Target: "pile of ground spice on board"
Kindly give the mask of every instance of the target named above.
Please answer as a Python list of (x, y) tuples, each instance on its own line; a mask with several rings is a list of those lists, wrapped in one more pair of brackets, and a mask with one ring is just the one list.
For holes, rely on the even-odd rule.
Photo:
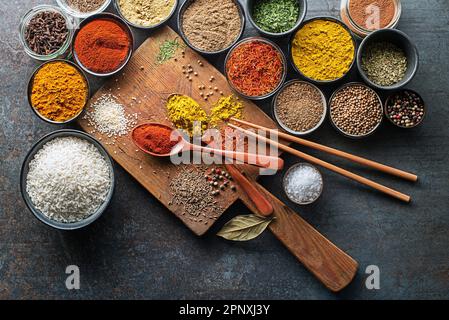
[(47, 119), (58, 122), (65, 122), (79, 115), (83, 109), (88, 99), (88, 88), (86, 80), (82, 74), (73, 66), (66, 62), (59, 61), (48, 63), (42, 66), (35, 74), (32, 81), (30, 99), (32, 107), (41, 115)]
[(282, 33), (288, 31), (294, 27), (298, 19), (300, 10), (299, 1), (295, 0), (262, 0), (260, 1), (255, 1), (254, 7), (252, 9), (252, 18), (258, 27), (265, 31), (273, 33)]
[(128, 55), (131, 48), (131, 41), (129, 36), (122, 25), (109, 19), (97, 19), (89, 22), (80, 29), (76, 37), (74, 44), (75, 52), (81, 64), (86, 68), (94, 72), (103, 74), (113, 72), (122, 66)]
[(87, 13), (92, 12), (97, 10), (104, 4), (106, 0), (66, 0), (67, 5), (72, 8), (82, 13)]
[(242, 117), (243, 105), (241, 101), (233, 95), (228, 95), (230, 96), (222, 97), (213, 105), (209, 119), (209, 125), (213, 127), (217, 126), (219, 123), (227, 121), (232, 117), (239, 119), (243, 118)]
[(314, 86), (305, 82), (295, 82), (285, 87), (279, 94), (275, 103), (275, 110), (278, 120), (287, 127), (293, 131), (302, 133), (310, 130), (316, 127), (322, 119), (325, 112), (325, 101), (323, 96), (319, 90)]
[(170, 189), (172, 197), (169, 205), (183, 206), (183, 215), (187, 215), (187, 218), (193, 221), (207, 224), (208, 220), (203, 220), (204, 218), (211, 219), (217, 219), (217, 213), (223, 210), (218, 203), (214, 186), (207, 180), (207, 166), (191, 166), (186, 168), (182, 167), (178, 174), (170, 181)]
[(382, 105), (375, 91), (364, 85), (358, 84), (352, 84), (343, 88), (336, 92), (330, 103), (330, 117), (334, 124), (341, 130), (349, 135), (358, 136), (366, 135), (370, 133), (379, 125), (382, 120), (383, 115)]
[(320, 81), (329, 81), (338, 79), (344, 76), (349, 70), (353, 62), (355, 55), (355, 49), (353, 40), (350, 33), (342, 26), (338, 23), (330, 20), (318, 19), (307, 23), (299, 30), (296, 33), (291, 44), (292, 46), (292, 54), (293, 62), (302, 74), (309, 78)]
[(158, 24), (167, 19), (173, 10), (175, 4), (175, 0), (117, 0), (118, 6), (121, 13), (130, 23), (140, 26), (145, 27), (150, 27)]
[[(176, 128), (181, 129), (187, 132), (190, 136), (197, 135), (197, 134), (202, 135), (202, 132), (207, 129), (208, 118), (206, 113), (196, 101), (190, 97), (183, 95), (171, 95), (166, 104), (167, 111), (169, 120), (174, 124)], [(197, 133), (197, 130), (202, 131)], [(195, 123), (199, 125), (197, 127)]]
[(68, 39), (68, 28), (66, 19), (61, 13), (50, 10), (48, 11), (42, 11), (33, 16), (28, 23), (25, 29), (25, 41), (28, 47), (34, 52), (40, 55), (49, 55), (57, 51), (65, 44)]
[(164, 126), (156, 124), (149, 124), (147, 125), (142, 125), (133, 130), (133, 139), (138, 145), (151, 152), (158, 154), (169, 154), (172, 150), (175, 145), (179, 142), (179, 139), (172, 140), (171, 137), (173, 130)]
[(362, 55), (362, 69), (370, 80), (379, 85), (384, 86), (390, 86), (397, 83), (403, 79), (407, 70), (407, 58), (403, 50), (392, 43), (388, 42), (374, 42), (366, 47), (366, 49)]
[(106, 160), (99, 151), (96, 146), (86, 140), (75, 137), (60, 137), (47, 142), (35, 155), (29, 165), (29, 170), (26, 180), (26, 190), (34, 206), (50, 219), (60, 222), (67, 223), (78, 222), (94, 214), (105, 201), (111, 187), (111, 174), (109, 166)]
[(235, 89), (247, 96), (262, 96), (272, 92), (280, 85), (284, 71), (284, 67), (280, 52), (272, 45), (264, 41), (252, 40), (240, 44), (230, 52), (226, 65), (226, 70), (229, 81)]
[(182, 23), (181, 28), (187, 39), (191, 45), (200, 50), (208, 52), (216, 52), (229, 47), (236, 41), (240, 34), (242, 26), (242, 21), (239, 13), (239, 9), (234, 0), (194, 0), (185, 10), (182, 16)]
[[(397, 7), (396, 4), (397, 0), (349, 0), (349, 13), (352, 19), (356, 24), (364, 29), (369, 30), (375, 30), (387, 27), (393, 20), (396, 14)], [(374, 11), (379, 13), (376, 20), (373, 16)]]
[(111, 94), (104, 94), (99, 98), (87, 109), (83, 119), (87, 119), (88, 126), (94, 127), (92, 133), (97, 131), (111, 138), (114, 138), (128, 134), (131, 129), (136, 125), (138, 116), (136, 113), (130, 115), (126, 115), (124, 106), (118, 102), (116, 97)]

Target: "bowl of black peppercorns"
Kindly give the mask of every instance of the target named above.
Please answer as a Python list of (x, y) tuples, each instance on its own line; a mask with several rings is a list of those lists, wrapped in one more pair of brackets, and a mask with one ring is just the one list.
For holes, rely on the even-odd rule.
[(409, 89), (405, 89), (393, 93), (387, 98), (384, 109), (387, 119), (396, 126), (407, 129), (414, 128), (421, 124), (423, 121), (426, 113), (424, 101), (418, 93)]

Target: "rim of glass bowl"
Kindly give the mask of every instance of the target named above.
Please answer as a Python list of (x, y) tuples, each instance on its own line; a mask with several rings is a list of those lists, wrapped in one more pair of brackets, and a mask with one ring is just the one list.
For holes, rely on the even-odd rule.
[[(19, 26), (20, 38), (25, 51), (31, 58), (42, 61), (46, 61), (50, 60), (55, 59), (64, 55), (64, 53), (69, 52), (76, 26), (76, 22), (74, 18), (69, 16), (66, 12), (60, 8), (56, 6), (50, 5), (39, 5), (34, 7), (27, 12), (22, 16), (21, 21)], [(42, 55), (38, 54), (29, 48), (25, 38), (25, 31), (28, 24), (31, 19), (37, 14), (44, 11), (54, 11), (59, 13), (65, 18), (68, 31), (68, 35), (66, 40), (64, 44), (58, 50), (51, 54), (47, 55)]]

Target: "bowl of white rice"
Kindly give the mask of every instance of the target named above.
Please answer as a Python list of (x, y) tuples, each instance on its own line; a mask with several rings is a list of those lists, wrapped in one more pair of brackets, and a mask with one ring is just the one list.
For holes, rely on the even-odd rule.
[(56, 131), (45, 136), (35, 143), (27, 155), (22, 166), (20, 181), (21, 193), (26, 204), (35, 217), (49, 226), (62, 230), (73, 230), (82, 228), (90, 224), (100, 217), (110, 203), (114, 190), (115, 180), (114, 175), (113, 162), (105, 149), (98, 141), (86, 133), (76, 130), (65, 129)]

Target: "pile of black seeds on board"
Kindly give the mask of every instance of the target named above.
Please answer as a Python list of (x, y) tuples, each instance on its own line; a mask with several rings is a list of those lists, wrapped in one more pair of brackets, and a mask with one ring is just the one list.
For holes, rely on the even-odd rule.
[(283, 89), (279, 94), (276, 100), (275, 110), (279, 120), (281, 122), (290, 129), (296, 132), (306, 132), (316, 127), (322, 118), (325, 111), (324, 101), (320, 91), (315, 87), (305, 82), (294, 82)]
[(53, 11), (42, 11), (33, 16), (26, 27), (25, 34), (25, 39), (28, 46), (32, 51), (40, 55), (48, 55), (54, 53), (62, 47), (66, 41), (68, 36), (68, 29), (66, 19), (60, 13)]
[(187, 218), (195, 222), (207, 224), (209, 219), (216, 219), (218, 215), (222, 210), (221, 206), (218, 204), (217, 197), (213, 193), (215, 192), (214, 188), (204, 177), (207, 170), (207, 166), (189, 166), (187, 167), (181, 167), (181, 171), (174, 177), (170, 183), (170, 188), (172, 195), (172, 199), (168, 205), (171, 205), (183, 206), (183, 215), (187, 214)]
[(404, 90), (394, 94), (388, 101), (386, 107), (386, 113), (390, 120), (397, 125), (401, 127), (410, 128), (415, 126), (422, 122), (424, 115), (424, 103), (422, 99), (415, 93), (407, 90)]
[(104, 3), (107, 0), (66, 0), (67, 5), (76, 10), (83, 13), (86, 13), (98, 10)]
[(345, 87), (336, 92), (330, 103), (330, 111), (331, 119), (338, 128), (347, 134), (355, 136), (363, 136), (369, 134), (378, 126), (382, 119), (383, 115), (382, 106), (375, 91), (366, 86), (358, 84), (353, 84)]

